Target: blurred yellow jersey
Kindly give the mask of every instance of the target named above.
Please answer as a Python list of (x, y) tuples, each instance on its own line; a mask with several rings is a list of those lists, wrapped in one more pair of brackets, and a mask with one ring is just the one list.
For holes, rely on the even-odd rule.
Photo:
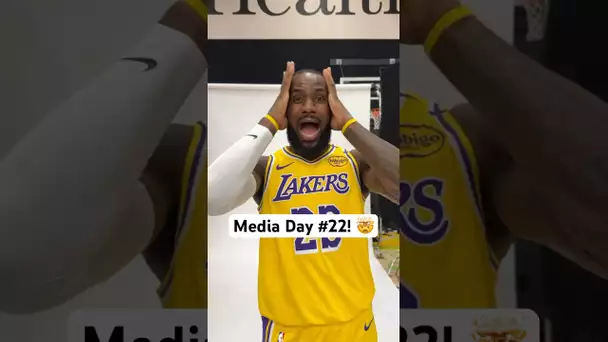
[[(327, 325), (350, 321), (366, 310), (370, 310), (375, 290), (369, 261), (368, 238), (322, 238), (316, 239), (294, 238), (261, 238), (259, 248), (258, 297), (260, 312), (265, 319), (287, 326)], [(351, 154), (341, 148), (331, 145), (325, 153), (314, 161), (308, 161), (292, 152), (287, 147), (277, 151), (270, 156), (266, 168), (263, 192), (259, 209), (260, 214), (360, 214), (364, 212), (364, 194), (360, 185), (358, 165)]]
[(497, 261), (487, 243), (483, 221), (478, 183), (479, 176), (475, 158), (471, 145), (449, 112), (441, 112), (436, 105), (412, 95), (407, 95), (400, 112), (401, 136), (400, 159), (401, 180), (400, 191), (401, 232), (400, 263), (401, 284), (400, 293), (402, 308), (490, 308), (495, 306), (495, 286)]
[(202, 123), (197, 123), (194, 127), (194, 134), (189, 147), (182, 178), (182, 187), (178, 220), (178, 230), (176, 236), (176, 247), (169, 271), (158, 291), (160, 297), (165, 308), (192, 308), (207, 309), (207, 182), (205, 145), (207, 133)]

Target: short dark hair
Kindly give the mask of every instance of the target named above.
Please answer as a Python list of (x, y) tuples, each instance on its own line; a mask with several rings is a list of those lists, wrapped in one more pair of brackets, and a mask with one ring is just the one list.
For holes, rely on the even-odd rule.
[(292, 81), (290, 88), (290, 93), (291, 91), (291, 86), (293, 86), (293, 83), (295, 76), (300, 75), (305, 73), (309, 73), (323, 77), (323, 75), (320, 71), (312, 69), (301, 69), (297, 71), (296, 71), (293, 76)]
[(294, 76), (300, 74), (305, 73), (309, 73), (316, 74), (322, 76), (323, 76), (322, 72), (314, 69), (300, 69), (294, 73)]

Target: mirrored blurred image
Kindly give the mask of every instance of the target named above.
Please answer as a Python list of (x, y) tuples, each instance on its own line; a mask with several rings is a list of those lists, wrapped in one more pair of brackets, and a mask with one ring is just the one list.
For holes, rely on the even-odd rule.
[[(578, 23), (600, 21), (596, 5), (559, 0), (527, 0), (503, 2), (433, 0), (429, 1), (406, 1), (408, 10), (401, 13), (400, 85), (401, 93), (401, 199), (400, 203), (401, 253), (401, 308), (406, 309), (481, 308), (531, 308), (540, 316), (542, 335), (525, 338), (553, 341), (605, 340), (604, 317), (607, 265), (605, 224), (606, 216), (601, 200), (608, 192), (602, 165), (606, 159), (603, 126), (606, 121), (607, 104), (605, 51), (583, 42), (605, 34)], [(521, 329), (506, 325), (499, 330), (513, 340), (525, 340)], [(581, 53), (580, 46), (590, 46)]]

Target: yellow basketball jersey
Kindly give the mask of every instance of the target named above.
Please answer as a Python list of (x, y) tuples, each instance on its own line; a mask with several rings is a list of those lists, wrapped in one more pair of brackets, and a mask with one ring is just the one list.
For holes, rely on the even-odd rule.
[[(365, 310), (370, 308), (375, 290), (369, 261), (368, 238), (324, 238), (316, 239), (294, 238), (261, 238), (259, 247), (258, 296), (260, 312), (263, 317), (286, 326), (325, 325), (349, 321)], [(290, 151), (287, 147), (277, 151), (270, 157), (266, 167), (264, 187), (259, 210), (260, 214), (360, 214), (364, 212), (364, 195), (360, 186), (358, 166), (352, 155), (343, 149), (330, 145), (325, 153), (314, 161), (308, 161)]]
[(415, 96), (408, 95), (401, 109), (400, 117), (401, 129), (400, 167), (401, 171), (400, 198), (401, 223), (400, 272), (402, 282), (400, 292), (402, 308), (490, 308), (495, 306), (495, 285), (497, 261), (488, 246), (483, 222), (478, 185), (478, 171), (472, 147), (452, 116), (448, 113), (439, 111), (437, 106)]
[(192, 308), (207, 309), (207, 201), (206, 156), (205, 149), (206, 133), (204, 125), (199, 123), (194, 126), (194, 132), (187, 156), (182, 179), (182, 187), (178, 220), (178, 230), (176, 238), (176, 246), (170, 269), (158, 292), (165, 308)]

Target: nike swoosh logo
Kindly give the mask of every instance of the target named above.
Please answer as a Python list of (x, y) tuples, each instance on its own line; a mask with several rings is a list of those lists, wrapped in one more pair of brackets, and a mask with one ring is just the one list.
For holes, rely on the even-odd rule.
[(372, 324), (374, 320), (374, 318), (372, 318), (372, 320), (368, 323), (370, 324), (364, 324), (364, 331), (368, 331)]
[(158, 65), (157, 61), (151, 58), (139, 57), (126, 57), (121, 60), (139, 62), (144, 64), (148, 67), (143, 71), (148, 71), (154, 69)]
[(295, 162), (293, 162), (282, 166), (281, 165), (277, 165), (276, 170), (281, 170), (285, 168), (286, 168), (294, 163)]
[(245, 135), (248, 136), (250, 136), (254, 138), (255, 139), (259, 138), (258, 137), (257, 135), (249, 134)]

